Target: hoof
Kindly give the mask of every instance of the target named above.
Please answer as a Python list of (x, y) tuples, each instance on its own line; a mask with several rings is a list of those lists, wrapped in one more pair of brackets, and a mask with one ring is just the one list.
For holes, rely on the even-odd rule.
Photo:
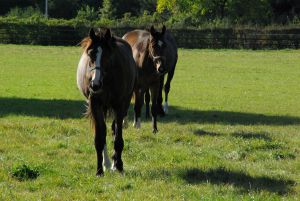
[(119, 165), (116, 163), (114, 161), (111, 167), (112, 172), (113, 171), (117, 171), (123, 174), (124, 170), (123, 168), (123, 164), (122, 163)]
[(154, 134), (158, 133), (158, 129), (156, 128), (154, 129), (153, 129), (152, 133), (153, 131), (153, 135)]
[(96, 176), (97, 177), (103, 177), (104, 176), (104, 172), (102, 171), (97, 171)]

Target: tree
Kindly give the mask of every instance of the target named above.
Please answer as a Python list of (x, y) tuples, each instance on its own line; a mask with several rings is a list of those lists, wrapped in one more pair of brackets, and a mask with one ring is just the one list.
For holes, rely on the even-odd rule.
[(103, 4), (101, 9), (100, 10), (100, 18), (109, 19), (114, 19), (115, 9), (113, 9), (111, 0), (103, 0)]
[(81, 7), (80, 2), (80, 0), (48, 0), (49, 12), (49, 16), (53, 18), (61, 18), (68, 19), (75, 18), (77, 14), (77, 12), (80, 8)]
[(76, 18), (79, 19), (83, 20), (94, 21), (98, 19), (98, 13), (99, 12), (95, 11), (94, 7), (89, 7), (91, 6), (87, 5), (86, 6), (81, 8), (78, 12)]

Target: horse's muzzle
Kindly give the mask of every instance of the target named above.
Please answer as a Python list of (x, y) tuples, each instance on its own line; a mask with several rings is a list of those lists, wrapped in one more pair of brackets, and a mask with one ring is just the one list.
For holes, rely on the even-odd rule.
[(163, 74), (164, 74), (166, 70), (165, 71), (165, 67), (164, 69), (161, 65), (158, 69), (158, 73)]
[(95, 83), (94, 81), (91, 81), (89, 86), (89, 90), (91, 94), (96, 94), (100, 93), (102, 88), (103, 84), (104, 83), (100, 82), (96, 84)]

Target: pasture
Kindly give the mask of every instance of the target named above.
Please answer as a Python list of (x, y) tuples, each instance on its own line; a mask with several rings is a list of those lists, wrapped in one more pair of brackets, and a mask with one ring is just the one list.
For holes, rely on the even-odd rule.
[[(169, 115), (158, 120), (158, 135), (152, 134), (151, 121), (145, 121), (142, 114), (142, 127), (139, 131), (132, 127), (132, 106), (129, 113), (129, 127), (123, 131), (125, 144), (123, 155), (125, 174), (121, 175), (116, 172), (105, 172), (105, 176), (100, 178), (95, 177), (96, 165), (96, 154), (93, 143), (93, 134), (88, 120), (83, 118), (84, 106), (83, 96), (79, 92), (76, 85), (76, 70), (81, 51), (79, 47), (55, 47), (0, 45), (0, 200), (230, 200), (296, 200), (300, 199), (300, 79), (300, 50), (261, 51), (241, 50), (179, 50), (179, 58), (169, 97), (170, 108)], [(37, 178), (29, 179), (14, 176), (19, 166), (37, 171)], [(112, 155), (112, 138), (109, 129), (107, 138), (109, 154)]]

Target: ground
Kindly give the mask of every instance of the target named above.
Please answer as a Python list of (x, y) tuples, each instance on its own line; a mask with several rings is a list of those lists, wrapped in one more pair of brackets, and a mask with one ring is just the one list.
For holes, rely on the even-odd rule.
[[(96, 158), (93, 142), (93, 134), (88, 120), (83, 117), (84, 108), (84, 99), (78, 90), (76, 84), (76, 69), (81, 53), (80, 47), (56, 47), (0, 45), (0, 200), (284, 200), (300, 200), (300, 194), (300, 102), (300, 50), (261, 51), (243, 50), (179, 50), (179, 59), (171, 89), (169, 100), (170, 107), (168, 116), (159, 119), (158, 124), (159, 134), (152, 134), (151, 121), (142, 120), (142, 127), (139, 131), (132, 127), (132, 105), (129, 112), (129, 126), (124, 132), (125, 147), (123, 157), (125, 171), (124, 175), (114, 172), (106, 172), (104, 177), (95, 177), (96, 169)], [(27, 179), (17, 174), (20, 168), (23, 172), (28, 169), (38, 173)], [(113, 148), (112, 138), (109, 130), (107, 139), (110, 156)]]

